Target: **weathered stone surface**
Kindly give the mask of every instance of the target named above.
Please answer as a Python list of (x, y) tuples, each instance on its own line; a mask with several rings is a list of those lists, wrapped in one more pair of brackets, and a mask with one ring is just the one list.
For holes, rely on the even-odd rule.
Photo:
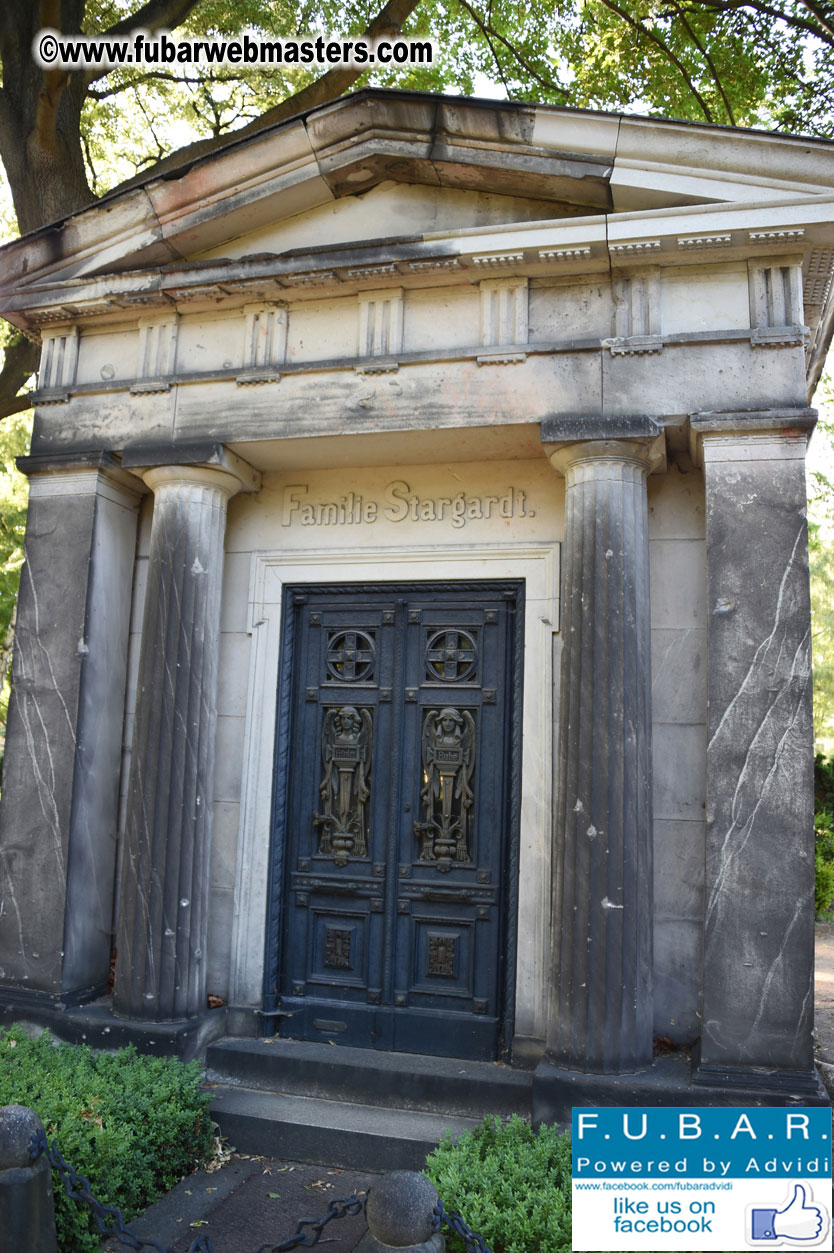
[(25, 463), (32, 474), (24, 572), (22, 576), (14, 659), (14, 691), (9, 716), (0, 827), (0, 932), (2, 979), (9, 984), (64, 997), (104, 986), (109, 964), (122, 712), (110, 694), (124, 690), (132, 555), (134, 551), (138, 492), (125, 485), (120, 472), (83, 465), (39, 474), (35, 458)]
[[(765, 420), (761, 431), (709, 433), (703, 439), (707, 507), (709, 700), (706, 801), (707, 836), (702, 1064), (709, 1066), (766, 1067), (809, 1071), (812, 1065), (813, 884), (814, 868), (810, 629), (804, 465), (805, 433), (769, 431)], [(750, 556), (760, 552), (753, 574)]]
[(650, 1064), (652, 1049), (652, 851), (650, 771), (650, 678), (648, 537), (646, 479), (652, 459), (649, 440), (610, 440), (572, 444), (550, 456), (566, 478), (565, 584), (558, 773), (557, 846), (552, 910), (560, 925), (554, 932), (551, 971), (554, 989), (548, 1026), (547, 1056), (555, 1064), (597, 1073), (624, 1073)]
[(201, 466), (166, 466), (147, 470), (144, 476), (155, 497), (125, 837), (114, 1009), (126, 1017), (174, 1020), (197, 1016), (205, 1010), (209, 879), (223, 542), (228, 498), (240, 487), (240, 479), (227, 471)]
[(35, 1135), (44, 1130), (41, 1121), (31, 1109), (16, 1105), (0, 1107), (0, 1253), (57, 1253), (50, 1165), (43, 1156), (33, 1160), (28, 1151)]
[(437, 1190), (425, 1176), (413, 1171), (394, 1171), (386, 1174), (372, 1189), (365, 1209), (370, 1232), (380, 1243), (400, 1248), (422, 1244), (429, 1240), (432, 1230), (433, 1211), (438, 1199)]

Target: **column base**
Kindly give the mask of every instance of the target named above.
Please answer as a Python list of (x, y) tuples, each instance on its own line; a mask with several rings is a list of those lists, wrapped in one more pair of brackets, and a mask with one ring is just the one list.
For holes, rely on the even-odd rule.
[(207, 1010), (202, 1015), (180, 1022), (159, 1023), (115, 1017), (109, 998), (102, 998), (94, 1003), (77, 1006), (68, 1006), (59, 1000), (17, 991), (0, 990), (0, 1026), (8, 1027), (15, 1023), (49, 1029), (56, 1039), (70, 1043), (84, 1043), (95, 1049), (115, 1050), (132, 1043), (139, 1053), (178, 1057), (185, 1062), (203, 1056), (208, 1044), (226, 1034), (226, 1007)]
[(658, 1057), (649, 1069), (629, 1075), (599, 1075), (567, 1070), (543, 1061), (536, 1068), (533, 1079), (532, 1108), (533, 1126), (543, 1123), (570, 1123), (572, 1108), (584, 1106), (774, 1106), (797, 1105), (830, 1106), (831, 1102), (817, 1072), (791, 1073), (752, 1068), (747, 1069), (723, 1068), (699, 1068), (695, 1060), (684, 1055)]

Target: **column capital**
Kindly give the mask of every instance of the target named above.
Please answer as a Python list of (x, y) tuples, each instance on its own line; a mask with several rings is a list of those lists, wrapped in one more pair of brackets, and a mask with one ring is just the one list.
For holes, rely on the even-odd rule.
[[(694, 464), (701, 466), (709, 459), (732, 460), (765, 460), (804, 457), (808, 442), (816, 424), (817, 410), (803, 406), (754, 411), (714, 411), (692, 414), (690, 418), (690, 451)], [(730, 448), (735, 448), (735, 454), (729, 454)]]
[(646, 474), (666, 469), (665, 442), (663, 433), (650, 439), (591, 439), (557, 445), (553, 448), (548, 447), (548, 457), (553, 468), (560, 474), (566, 476), (572, 468), (584, 462), (602, 463), (615, 462), (622, 464), (631, 464)]
[(168, 465), (154, 466), (141, 470), (141, 478), (148, 488), (156, 495), (161, 489), (168, 488), (191, 487), (215, 489), (220, 491), (227, 500), (243, 488), (239, 476), (226, 470), (203, 464), (195, 465)]
[(665, 433), (663, 427), (650, 416), (632, 415), (610, 418), (601, 415), (579, 416), (567, 415), (545, 419), (541, 424), (541, 438), (545, 451), (555, 470), (564, 475), (572, 465), (582, 461), (632, 462), (644, 468), (646, 473), (662, 472), (666, 467)]
[[(125, 449), (122, 458), (122, 466), (130, 470), (154, 490), (156, 485), (179, 478), (183, 482), (221, 486), (223, 478), (212, 479), (213, 474), (231, 477), (236, 484), (227, 491), (230, 496), (240, 491), (259, 492), (261, 485), (261, 475), (255, 468), (221, 443), (201, 441), (193, 443), (182, 443), (138, 445)], [(154, 476), (153, 481), (147, 477), (151, 472)]]

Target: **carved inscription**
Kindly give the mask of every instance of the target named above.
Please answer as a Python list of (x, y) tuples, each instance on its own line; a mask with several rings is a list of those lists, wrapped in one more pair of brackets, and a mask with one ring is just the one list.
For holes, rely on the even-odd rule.
[(395, 523), (406, 522), (439, 522), (449, 524), (456, 529), (463, 528), (468, 521), (494, 521), (535, 517), (535, 511), (527, 507), (527, 492), (510, 484), (502, 494), (471, 494), (461, 491), (451, 496), (422, 496), (412, 490), (406, 480), (394, 480), (385, 487), (381, 500), (372, 499), (352, 491), (332, 500), (311, 499), (311, 490), (308, 484), (297, 484), (284, 487), (282, 526), (334, 526), (371, 525), (381, 521)]
[(346, 866), (351, 856), (362, 857), (367, 856), (369, 782), (371, 769), (372, 715), (369, 710), (348, 705), (340, 708), (331, 708), (325, 712), (322, 730), (322, 752), (323, 774), (319, 789), (323, 807), (322, 812), (314, 814), (313, 823), (319, 834), (319, 853), (333, 858), (337, 866)]
[(475, 764), (475, 724), (471, 712), (450, 707), (427, 711), (423, 722), (422, 745), (423, 787), (421, 791), (423, 821), (414, 823), (414, 833), (420, 841), (420, 861), (435, 862), (437, 870), (445, 873), (451, 870), (453, 862), (466, 862), (470, 861), (469, 828), (473, 798), (471, 780)]
[(427, 972), (428, 976), (455, 978), (455, 956), (456, 938), (452, 936), (435, 935), (428, 936), (428, 961)]

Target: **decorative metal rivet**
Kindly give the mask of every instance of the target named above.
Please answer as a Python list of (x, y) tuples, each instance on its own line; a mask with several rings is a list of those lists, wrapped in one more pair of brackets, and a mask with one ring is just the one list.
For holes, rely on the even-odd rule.
[(485, 1014), (487, 1010), (487, 1000), (475, 999), (473, 1002), (473, 1009), (476, 1014)]
[(485, 613), (485, 622), (488, 624), (496, 624), (498, 619), (497, 610), (487, 610)]
[(306, 690), (306, 698), (308, 702), (316, 702), (318, 694), (318, 689), (314, 687), (308, 687)]
[(298, 870), (302, 872), (309, 872), (309, 861), (306, 859), (300, 859), (298, 862)]
[(400, 900), (398, 903), (398, 913), (402, 915), (409, 914), (410, 910), (410, 902), (407, 900)]
[(411, 873), (411, 866), (407, 864), (401, 864), (399, 867), (399, 874), (400, 878), (406, 878), (410, 877)]
[(404, 1007), (407, 1003), (407, 998), (405, 994), (395, 994), (395, 1004), (399, 1007)]
[(490, 870), (480, 870), (477, 877), (479, 882), (484, 883), (488, 883), (490, 880)]
[(304, 995), (304, 987), (303, 983), (292, 983), (292, 994), (299, 997)]
[(380, 702), (390, 702), (392, 698), (392, 688), (381, 688), (379, 691), (379, 698)]
[(373, 867), (373, 872), (376, 877), (383, 877), (384, 875), (385, 868), (384, 864), (380, 863), (375, 863)]
[(381, 989), (369, 989), (368, 991), (367, 998), (368, 1002), (372, 1004), (378, 1004), (381, 1000)]
[(477, 918), (480, 920), (489, 920), (489, 908), (482, 906), (477, 908)]
[(370, 906), (371, 912), (379, 913), (383, 912), (383, 902), (382, 898), (375, 898), (371, 898)]
[(421, 611), (417, 610), (410, 610), (408, 614), (408, 622), (413, 624), (415, 623), (419, 624), (421, 620)]
[(485, 689), (483, 691), (483, 697), (484, 703), (494, 704), (496, 696), (496, 689)]
[(395, 615), (394, 611), (384, 611), (382, 617), (383, 624), (389, 625), (394, 624), (395, 620)]
[(296, 907), (306, 907), (308, 904), (308, 898), (307, 894), (303, 893), (296, 893)]
[(310, 621), (311, 625), (321, 625), (321, 614), (318, 612), (313, 612), (310, 616)]
[(407, 702), (416, 702), (418, 695), (418, 690), (415, 688), (407, 688), (405, 692), (405, 698)]

